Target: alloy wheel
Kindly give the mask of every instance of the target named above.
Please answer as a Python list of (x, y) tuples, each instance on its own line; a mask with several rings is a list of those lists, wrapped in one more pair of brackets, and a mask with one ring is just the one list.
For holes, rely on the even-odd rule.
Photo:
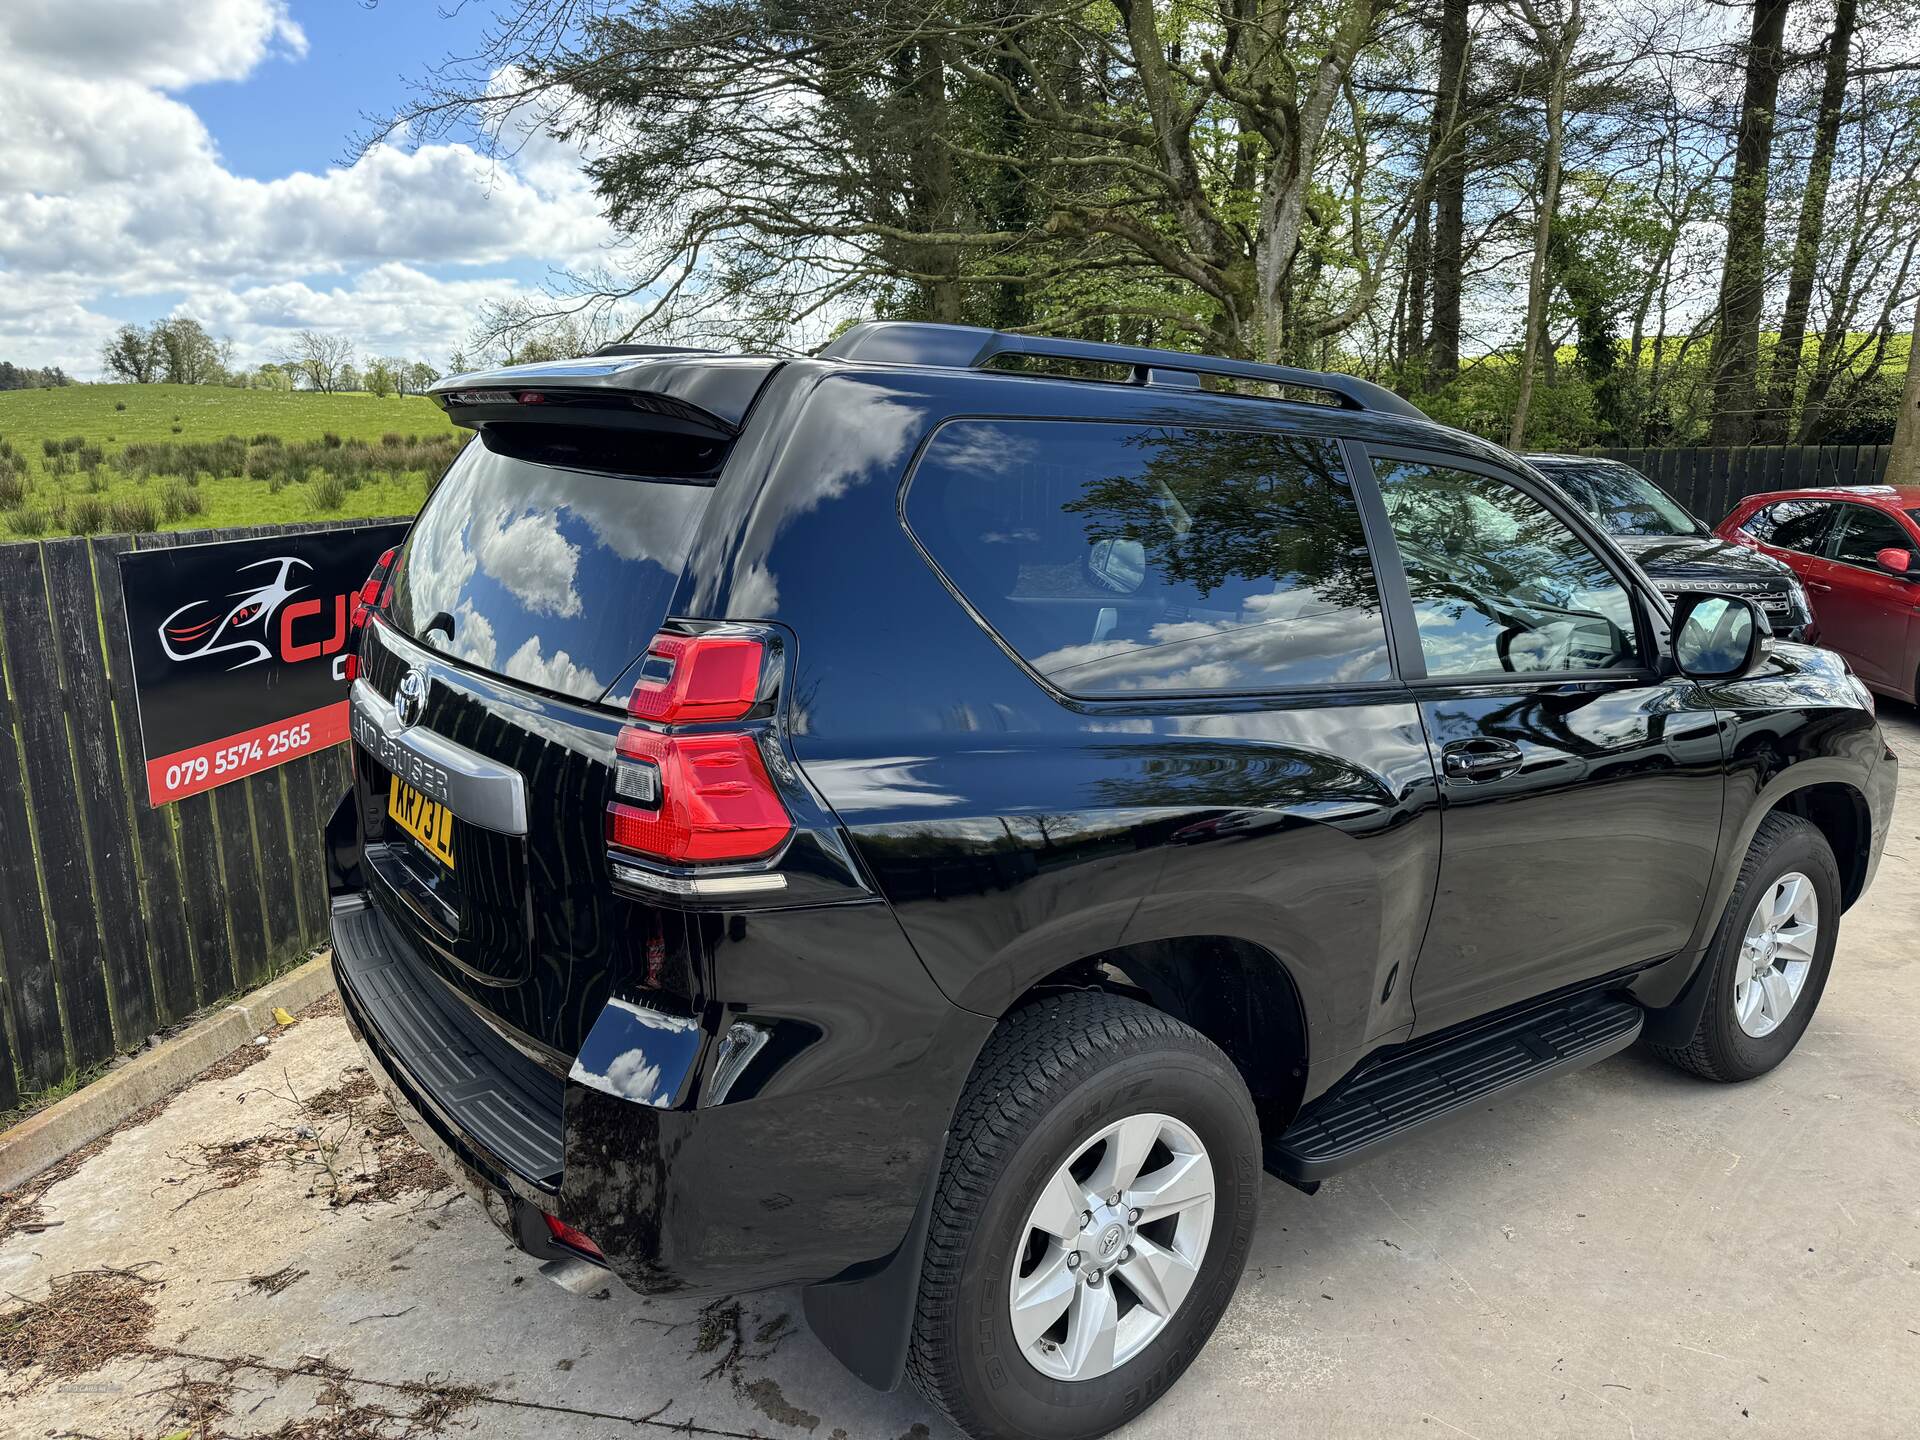
[(1750, 917), (1736, 964), (1733, 1004), (1736, 1019), (1745, 1034), (1755, 1038), (1767, 1037), (1783, 1023), (1804, 989), (1814, 959), (1819, 936), (1819, 902), (1811, 878), (1795, 870), (1777, 878), (1763, 892)]
[(1077, 1381), (1097, 1379), (1124, 1364), (1158, 1337), (1186, 1299), (1198, 1275), (1213, 1226), (1216, 1188), (1212, 1165), (1204, 1146), (1187, 1124), (1163, 1114), (1139, 1114), (1111, 1123), (1077, 1145), (1044, 1186), (1026, 1221), (1008, 1289), (1013, 1332), (1025, 1360), (1051, 1378)]

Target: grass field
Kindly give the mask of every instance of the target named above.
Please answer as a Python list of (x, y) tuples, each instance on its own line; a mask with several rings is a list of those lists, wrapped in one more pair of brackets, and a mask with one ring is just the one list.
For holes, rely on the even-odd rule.
[(330, 395), (164, 385), (82, 385), (0, 393), (0, 538), (171, 528), (200, 528), (413, 513), (465, 436), (425, 397), (377, 397), (362, 393)]

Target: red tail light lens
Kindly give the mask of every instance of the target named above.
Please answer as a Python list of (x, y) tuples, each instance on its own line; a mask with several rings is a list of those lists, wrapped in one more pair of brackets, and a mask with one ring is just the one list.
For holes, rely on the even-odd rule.
[(652, 806), (617, 800), (609, 804), (606, 827), (609, 844), (678, 864), (757, 858), (774, 850), (791, 833), (791, 820), (772, 783), (753, 737), (747, 734), (672, 735), (630, 726), (616, 741), (624, 770), (631, 765), (640, 773), (622, 777), (621, 793), (658, 801)]
[(757, 699), (764, 648), (758, 639), (736, 636), (682, 636), (663, 634), (652, 640), (627, 708), (634, 717), (667, 725), (737, 719), (749, 713)]
[[(743, 730), (681, 734), (633, 724), (617, 736), (619, 798), (608, 804), (605, 834), (610, 847), (678, 864), (756, 859), (775, 851), (792, 831), (792, 821), (769, 774), (754, 735)], [(760, 640), (739, 635), (660, 635), (650, 645), (627, 709), (635, 717), (663, 727), (742, 719), (757, 703), (765, 648)]]
[(356, 629), (363, 627), (369, 610), (385, 604), (393, 562), (397, 554), (397, 547), (391, 547), (383, 553), (357, 594), (351, 614), (351, 626)]
[[(355, 597), (350, 614), (350, 628), (356, 632), (364, 628), (370, 610), (384, 605), (389, 597), (392, 567), (397, 553), (397, 547), (390, 547), (382, 554)], [(358, 676), (358, 655), (350, 652), (345, 659), (343, 667), (344, 678), (350, 681)]]

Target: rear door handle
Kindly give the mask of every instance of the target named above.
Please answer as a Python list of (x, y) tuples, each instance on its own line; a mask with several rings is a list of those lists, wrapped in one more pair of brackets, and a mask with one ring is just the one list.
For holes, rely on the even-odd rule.
[(1469, 783), (1476, 783), (1504, 777), (1518, 771), (1522, 767), (1524, 757), (1517, 745), (1504, 740), (1478, 738), (1449, 743), (1443, 750), (1443, 768), (1447, 777)]

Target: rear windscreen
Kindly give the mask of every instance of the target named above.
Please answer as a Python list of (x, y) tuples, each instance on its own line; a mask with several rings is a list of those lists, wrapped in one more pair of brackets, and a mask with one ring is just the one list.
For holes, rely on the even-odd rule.
[(422, 643), (468, 664), (566, 697), (598, 699), (654, 635), (668, 610), (694, 528), (711, 492), (704, 484), (570, 467), (550, 460), (567, 457), (482, 433), (469, 445), (433, 492), (411, 532), (396, 567), (390, 617), (395, 626)]

